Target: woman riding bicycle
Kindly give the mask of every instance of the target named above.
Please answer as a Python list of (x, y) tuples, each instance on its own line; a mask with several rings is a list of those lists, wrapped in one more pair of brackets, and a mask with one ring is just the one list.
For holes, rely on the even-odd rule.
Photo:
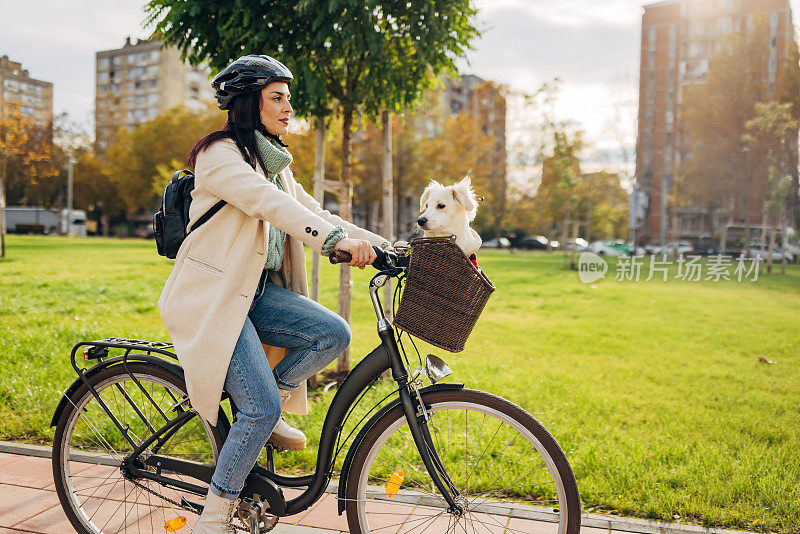
[[(234, 532), (230, 521), (247, 476), (268, 439), (280, 448), (304, 449), (305, 435), (282, 420), (282, 410), (306, 413), (305, 380), (328, 365), (351, 343), (350, 327), (341, 317), (308, 298), (303, 243), (325, 256), (338, 249), (352, 254), (351, 266), (363, 268), (376, 258), (372, 245), (387, 247), (389, 241), (325, 211), (294, 179), (288, 166), (293, 160), (279, 136), (287, 133), (291, 110), (289, 90), (293, 77), (287, 66), (266, 55), (246, 55), (234, 61), (212, 79), (219, 107), (229, 112), (226, 126), (201, 138), (192, 149), (188, 159), (195, 168), (195, 183), (190, 210), (190, 226), (221, 199), (228, 202), (219, 212), (185, 239), (157, 304), (185, 373), (188, 391), (193, 408), (213, 426), (216, 422), (223, 385), (239, 411), (220, 453), (201, 517), (193, 529), (195, 534)], [(285, 356), (271, 369), (262, 344), (285, 348)]]

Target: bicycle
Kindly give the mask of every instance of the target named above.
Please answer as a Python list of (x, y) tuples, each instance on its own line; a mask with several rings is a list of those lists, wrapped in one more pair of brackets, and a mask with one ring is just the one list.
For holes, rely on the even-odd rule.
[[(564, 453), (549, 432), (525, 410), (505, 399), (455, 383), (438, 381), (451, 372), (443, 360), (431, 355), (412, 371), (400, 338), (385, 314), (377, 291), (391, 278), (397, 279), (396, 298), (408, 266), (408, 259), (378, 250), (377, 273), (368, 284), (381, 343), (355, 366), (338, 388), (323, 422), (314, 474), (287, 476), (275, 472), (272, 446), (267, 445), (266, 466), (256, 464), (247, 478), (237, 513), (237, 529), (254, 533), (270, 531), (280, 518), (303, 512), (321, 498), (333, 476), (337, 457), (356, 430), (339, 473), (338, 514), (346, 513), (350, 532), (522, 532), (504, 525), (512, 513), (541, 520), (548, 531), (560, 534), (578, 534), (580, 527), (580, 503), (576, 481)], [(169, 343), (118, 338), (78, 342), (69, 354), (78, 378), (64, 392), (50, 425), (56, 427), (52, 458), (55, 486), (66, 515), (79, 533), (176, 531), (187, 525), (186, 513), (198, 514), (203, 510), (198, 498), (206, 494), (214, 469), (214, 463), (231, 425), (221, 403), (217, 427), (212, 427), (191, 409), (181, 367)], [(372, 408), (343, 440), (342, 431), (356, 406), (387, 371), (396, 385), (391, 394)], [(91, 368), (77, 366), (76, 355), (81, 347)], [(425, 374), (432, 384), (421, 388)], [(236, 406), (231, 402), (231, 417), (236, 417)]]

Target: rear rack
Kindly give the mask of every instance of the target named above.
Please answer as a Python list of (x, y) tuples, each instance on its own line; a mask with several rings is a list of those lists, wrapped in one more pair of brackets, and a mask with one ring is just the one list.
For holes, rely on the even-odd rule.
[(76, 354), (81, 347), (86, 347), (84, 350), (84, 358), (88, 360), (100, 360), (109, 356), (109, 349), (116, 348), (125, 350), (121, 358), (125, 363), (132, 351), (136, 351), (149, 355), (157, 354), (177, 361), (177, 357), (173, 351), (167, 349), (173, 349), (173, 344), (161, 341), (144, 340), (110, 337), (99, 340), (92, 340), (82, 341), (76, 344), (71, 351), (71, 359), (72, 365), (76, 372), (81, 375), (79, 368), (76, 361)]

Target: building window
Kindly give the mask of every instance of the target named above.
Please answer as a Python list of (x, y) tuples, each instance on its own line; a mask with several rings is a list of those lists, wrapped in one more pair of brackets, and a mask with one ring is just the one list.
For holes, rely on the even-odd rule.
[(157, 105), (159, 100), (159, 98), (157, 94), (150, 94), (147, 101), (149, 105)]
[(150, 83), (150, 87), (157, 87), (157, 80), (151, 80)]
[(159, 52), (157, 51), (151, 51), (150, 54), (150, 60), (153, 61), (157, 61), (159, 58)]
[(776, 12), (774, 12), (770, 14), (770, 27), (773, 28), (777, 28), (779, 19), (779, 14)]
[(672, 60), (676, 59), (677, 51), (676, 53), (676, 48), (673, 47), (669, 49), (668, 56), (669, 59)]
[(717, 30), (722, 33), (731, 33), (733, 25), (732, 26), (732, 21), (730, 17), (721, 17), (717, 22)]
[(772, 37), (771, 42), (771, 46), (772, 48), (776, 48), (777, 44), (777, 39), (776, 37)]
[(669, 26), (669, 39), (671, 43), (674, 43), (677, 39), (677, 26), (673, 24)]
[(121, 65), (122, 61), (122, 57), (120, 56), (116, 56), (112, 58), (112, 64), (116, 66), (119, 65)]
[(108, 79), (108, 73), (106, 72), (101, 72), (98, 77), (100, 82), (106, 82)]
[(650, 64), (654, 64), (656, 59), (656, 53), (654, 50), (650, 50), (648, 53), (648, 61)]
[(769, 61), (769, 72), (774, 73), (772, 72), (776, 72), (777, 62), (778, 61), (774, 58), (771, 58)]
[(159, 71), (158, 66), (154, 65), (152, 66), (150, 66), (147, 71), (149, 75), (153, 76), (157, 76)]
[(648, 33), (648, 37), (649, 43), (651, 47), (655, 47), (657, 31), (656, 27), (650, 27)]
[(107, 58), (100, 58), (98, 61), (98, 68), (107, 68), (109, 65), (109, 59)]

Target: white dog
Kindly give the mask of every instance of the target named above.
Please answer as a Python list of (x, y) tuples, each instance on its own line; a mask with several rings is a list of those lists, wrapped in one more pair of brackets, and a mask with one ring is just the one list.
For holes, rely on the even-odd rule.
[(478, 206), (476, 196), (472, 188), (469, 175), (454, 185), (445, 186), (434, 180), (424, 189), (420, 199), (420, 208), (421, 214), (417, 220), (418, 225), (423, 231), (424, 237), (438, 237), (456, 235), (456, 244), (469, 256), (477, 252), (482, 243), (480, 235), (468, 225), (475, 218)]

